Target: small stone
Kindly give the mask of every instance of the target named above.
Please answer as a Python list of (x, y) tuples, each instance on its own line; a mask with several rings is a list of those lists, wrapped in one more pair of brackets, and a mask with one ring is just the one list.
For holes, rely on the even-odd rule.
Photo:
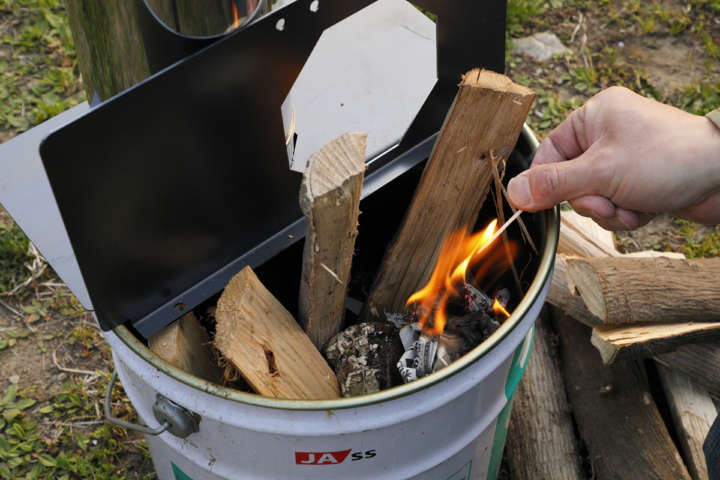
[(569, 52), (569, 50), (554, 33), (545, 31), (537, 33), (528, 37), (519, 38), (514, 41), (513, 53), (526, 55), (540, 61), (545, 61), (550, 59), (555, 55)]
[(17, 375), (12, 375), (9, 377), (9, 381), (13, 384), (15, 384), (19, 383), (20, 379), (21, 378)]
[(324, 349), (324, 353), (330, 365), (335, 371), (343, 397), (349, 397), (373, 393), (401, 384), (402, 380), (396, 367), (397, 362), (404, 352), (397, 328), (389, 322), (373, 322), (354, 325), (332, 337)]

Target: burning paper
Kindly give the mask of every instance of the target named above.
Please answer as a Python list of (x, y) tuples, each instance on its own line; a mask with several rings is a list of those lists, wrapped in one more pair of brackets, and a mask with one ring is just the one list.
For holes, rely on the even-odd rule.
[(405, 383), (418, 379), (432, 372), (438, 345), (438, 340), (422, 332), (418, 323), (414, 323), (404, 326), (400, 331), (400, 337), (406, 352), (401, 356), (398, 366), (399, 372)]
[[(470, 235), (464, 230), (451, 234), (443, 246), (438, 261), (427, 285), (409, 297), (407, 305), (413, 313), (386, 313), (386, 318), (400, 329), (400, 337), (405, 351), (397, 365), (400, 373), (405, 383), (421, 378), (448, 365), (462, 356), (490, 336), (510, 314), (506, 309), (511, 293), (506, 289), (499, 290), (494, 298), (466, 280), (467, 271), (476, 266), (487, 252), (489, 246), (497, 237), (496, 221), (492, 221), (482, 232)], [(485, 272), (484, 267), (477, 272)]]

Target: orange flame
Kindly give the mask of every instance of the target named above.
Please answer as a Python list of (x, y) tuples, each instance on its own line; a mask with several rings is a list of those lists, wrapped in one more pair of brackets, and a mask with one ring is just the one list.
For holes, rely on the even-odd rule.
[(508, 318), (510, 317), (510, 314), (502, 304), (496, 299), (495, 298), (492, 308), (493, 308), (493, 312), (496, 314), (502, 313), (503, 314)]
[[(440, 335), (444, 330), (447, 319), (445, 310), (451, 296), (459, 296), (457, 289), (458, 285), (465, 286), (467, 271), (474, 266), (483, 257), (492, 237), (497, 230), (497, 220), (492, 220), (483, 231), (471, 235), (464, 229), (451, 233), (443, 245), (437, 263), (429, 281), (423, 288), (410, 296), (406, 302), (406, 306), (415, 305), (416, 309), (420, 314), (419, 325), (427, 333), (431, 335)], [(497, 255), (490, 255), (491, 264), (496, 263)], [(479, 271), (487, 270), (482, 267)], [(429, 324), (432, 317), (432, 325)]]
[(238, 12), (237, 7), (234, 0), (231, 0), (232, 9), (233, 15), (233, 28), (237, 28), (239, 25), (239, 16)]

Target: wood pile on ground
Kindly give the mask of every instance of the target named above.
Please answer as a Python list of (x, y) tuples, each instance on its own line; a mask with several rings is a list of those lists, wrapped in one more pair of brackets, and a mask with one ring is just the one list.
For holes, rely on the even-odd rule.
[(553, 305), (538, 321), (533, 352), (518, 392), (519, 408), (514, 408), (510, 421), (507, 460), (512, 478), (610, 479), (614, 478), (663, 479), (708, 479), (702, 444), (715, 417), (720, 383), (716, 369), (720, 360), (720, 348), (711, 340), (716, 339), (720, 316), (711, 304), (720, 299), (716, 270), (718, 261), (688, 260), (676, 253), (642, 252), (623, 255), (615, 249), (613, 235), (572, 211), (563, 211), (555, 273), (547, 301)]

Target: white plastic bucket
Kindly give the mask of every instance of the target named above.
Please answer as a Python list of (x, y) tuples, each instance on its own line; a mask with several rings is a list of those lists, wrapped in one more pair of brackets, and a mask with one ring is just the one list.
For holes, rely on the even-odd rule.
[[(150, 428), (159, 426), (152, 409), (158, 393), (199, 416), (199, 431), (181, 439), (168, 432), (146, 438), (160, 480), (253, 479), (417, 479), (448, 480), (495, 479), (501, 459), (512, 396), (524, 370), (532, 342), (533, 324), (543, 305), (550, 282), (558, 234), (558, 210), (546, 213), (547, 238), (537, 274), (526, 295), (506, 322), (484, 343), (445, 369), (411, 383), (375, 394), (352, 398), (323, 401), (298, 401), (271, 399), (220, 387), (178, 370), (157, 357), (123, 326), (106, 333), (123, 387), (141, 418)], [(535, 148), (536, 142), (527, 130), (525, 136)]]

